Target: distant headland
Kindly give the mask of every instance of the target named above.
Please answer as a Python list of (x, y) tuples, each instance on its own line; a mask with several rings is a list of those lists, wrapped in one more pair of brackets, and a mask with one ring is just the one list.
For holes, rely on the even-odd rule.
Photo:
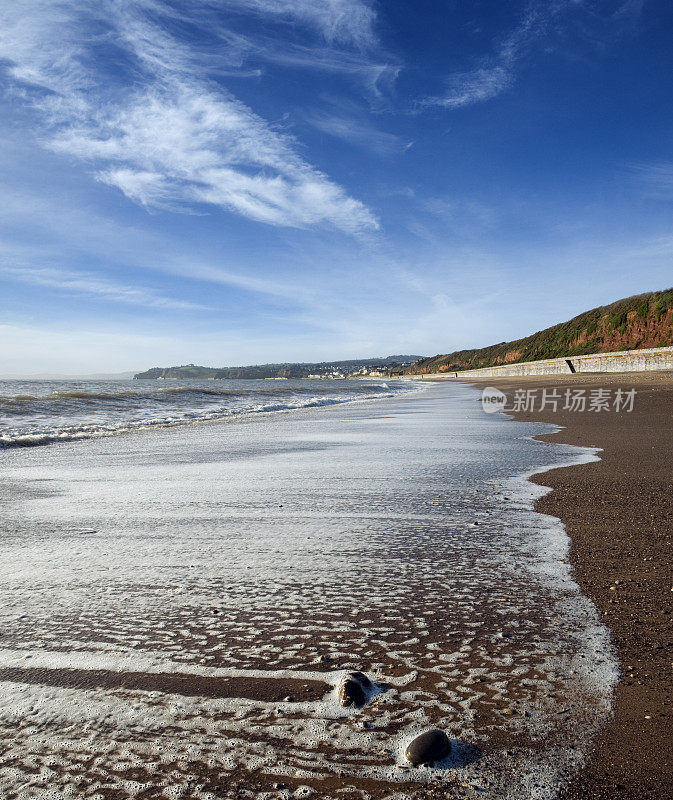
[(383, 358), (360, 359), (314, 363), (283, 363), (216, 368), (199, 366), (193, 364), (169, 367), (155, 367), (135, 375), (134, 379), (151, 380), (167, 380), (254, 379), (352, 378), (379, 377), (401, 374), (405, 368), (423, 357), (416, 355), (394, 355)]
[(593, 354), (672, 346), (673, 342), (673, 288), (633, 296), (585, 312), (566, 322), (558, 324), (521, 339), (480, 348), (465, 350), (429, 357), (414, 355), (393, 355), (383, 358), (359, 359), (314, 363), (281, 363), (217, 368), (192, 365), (157, 367), (135, 374), (134, 379), (182, 380), (233, 379), (372, 378), (457, 372), (502, 365)]

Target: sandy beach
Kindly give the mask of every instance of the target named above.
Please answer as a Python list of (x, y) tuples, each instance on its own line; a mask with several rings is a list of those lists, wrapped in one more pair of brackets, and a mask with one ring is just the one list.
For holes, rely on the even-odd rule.
[[(482, 413), (478, 390), (455, 384), (438, 384), (380, 400), (145, 431), (4, 451), (0, 498), (3, 509), (0, 670), (2, 755), (0, 785), (6, 800), (70, 796), (109, 798), (338, 798), (553, 798), (584, 761), (592, 739), (610, 713), (615, 666), (606, 628), (571, 576), (567, 560), (568, 539), (559, 520), (532, 510), (543, 491), (525, 477), (550, 465), (579, 464), (595, 458), (591, 450), (532, 440), (547, 426)], [(452, 752), (433, 766), (411, 766), (404, 751), (416, 735), (440, 727), (452, 741)], [(341, 707), (336, 688), (346, 672), (363, 670), (374, 683), (361, 707)]]
[(0, 0), (0, 201), (0, 800), (673, 800), (673, 73), (673, 0), (537, 0), (409, 3), (372, 0)]
[(599, 461), (537, 475), (535, 481), (554, 490), (537, 501), (537, 510), (561, 518), (571, 538), (571, 558), (575, 576), (585, 593), (597, 606), (617, 649), (621, 675), (616, 691), (615, 713), (593, 745), (588, 765), (561, 794), (566, 800), (662, 799), (670, 796), (673, 779), (673, 693), (671, 663), (673, 608), (673, 570), (671, 544), (673, 537), (672, 493), (673, 473), (673, 376), (669, 373), (626, 373), (498, 379), (481, 379), (474, 385), (498, 387), (512, 398), (516, 389), (580, 389), (637, 390), (631, 413), (551, 411), (514, 413), (515, 419), (552, 422), (564, 427), (558, 434), (540, 437), (544, 440), (602, 448)]

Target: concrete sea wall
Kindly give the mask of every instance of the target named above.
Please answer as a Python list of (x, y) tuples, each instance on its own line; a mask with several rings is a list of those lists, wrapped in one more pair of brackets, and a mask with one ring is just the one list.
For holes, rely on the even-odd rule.
[(582, 373), (621, 372), (634, 372), (664, 370), (673, 370), (673, 347), (656, 348), (584, 355), (511, 364), (457, 372), (446, 372), (413, 376), (422, 379), (478, 377), (497, 377), (539, 375), (550, 375)]

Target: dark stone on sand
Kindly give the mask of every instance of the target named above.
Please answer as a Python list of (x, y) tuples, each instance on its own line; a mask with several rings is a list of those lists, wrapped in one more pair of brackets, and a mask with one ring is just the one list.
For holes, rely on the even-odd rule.
[(348, 707), (353, 705), (358, 706), (364, 705), (366, 700), (366, 696), (362, 685), (358, 682), (350, 678), (345, 678), (340, 683), (338, 689), (338, 702), (344, 707)]
[(338, 686), (338, 701), (343, 707), (356, 706), (363, 706), (367, 699), (366, 690), (373, 686), (371, 681), (363, 672), (352, 672), (345, 675), (341, 680)]
[(414, 766), (430, 763), (441, 760), (449, 754), (451, 750), (451, 743), (447, 735), (442, 730), (436, 729), (431, 729), (416, 737), (408, 746), (405, 753), (407, 760)]
[(349, 673), (348, 677), (349, 677), (357, 681), (366, 689), (371, 688), (372, 682), (366, 674), (357, 670), (356, 672)]

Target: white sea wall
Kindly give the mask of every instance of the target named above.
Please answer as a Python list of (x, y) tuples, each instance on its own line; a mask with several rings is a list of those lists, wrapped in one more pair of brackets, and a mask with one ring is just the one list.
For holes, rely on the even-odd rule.
[(510, 364), (457, 372), (446, 372), (413, 376), (422, 379), (481, 377), (502, 377), (513, 376), (570, 374), (574, 373), (631, 372), (673, 370), (673, 347), (654, 348), (593, 354)]

